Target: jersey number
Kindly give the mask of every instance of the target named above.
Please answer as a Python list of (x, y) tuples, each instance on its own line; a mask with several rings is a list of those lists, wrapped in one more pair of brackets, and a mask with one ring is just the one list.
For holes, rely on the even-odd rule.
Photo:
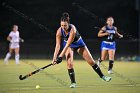
[(112, 34), (108, 36), (109, 37), (107, 38), (112, 40), (113, 38), (113, 34)]

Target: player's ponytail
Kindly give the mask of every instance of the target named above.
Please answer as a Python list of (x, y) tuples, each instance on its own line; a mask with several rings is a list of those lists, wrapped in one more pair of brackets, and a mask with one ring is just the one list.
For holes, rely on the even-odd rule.
[(69, 15), (67, 12), (65, 12), (62, 14), (61, 21), (67, 21), (69, 24), (69, 18), (70, 20)]

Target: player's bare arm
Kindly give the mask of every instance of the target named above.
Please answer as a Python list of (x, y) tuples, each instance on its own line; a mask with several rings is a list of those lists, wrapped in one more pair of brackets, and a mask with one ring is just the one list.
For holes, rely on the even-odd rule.
[(105, 31), (105, 27), (102, 27), (98, 33), (98, 37), (108, 36), (110, 34), (107, 32), (103, 32)]
[(56, 44), (54, 53), (53, 60), (53, 65), (54, 63), (54, 62), (56, 59), (60, 49), (61, 37), (60, 27), (57, 31), (56, 36)]
[(71, 43), (73, 42), (76, 32), (76, 31), (73, 27), (71, 31), (70, 30), (70, 35), (66, 44), (66, 45), (60, 54), (59, 57), (63, 57)]
[(7, 40), (10, 42), (11, 41), (11, 37), (9, 36), (8, 35)]
[(115, 26), (116, 32), (116, 34), (120, 37), (118, 38), (123, 38), (123, 35), (122, 35), (118, 32), (116, 27)]

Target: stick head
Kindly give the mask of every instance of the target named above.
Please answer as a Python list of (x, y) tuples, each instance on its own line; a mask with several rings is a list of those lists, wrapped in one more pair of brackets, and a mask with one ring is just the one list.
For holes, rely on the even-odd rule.
[(20, 80), (23, 80), (24, 79), (21, 74), (19, 77)]

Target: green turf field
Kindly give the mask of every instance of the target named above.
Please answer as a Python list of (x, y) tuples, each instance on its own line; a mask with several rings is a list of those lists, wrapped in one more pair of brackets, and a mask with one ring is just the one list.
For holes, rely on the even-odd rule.
[[(69, 88), (70, 82), (67, 72), (66, 66), (66, 62), (64, 61), (60, 64), (53, 66), (50, 67), (46, 69), (41, 72), (34, 75), (25, 80), (22, 81), (18, 79), (19, 74), (25, 75), (32, 71), (33, 71), (38, 68), (36, 67), (41, 67), (47, 65), (48, 63), (52, 61), (44, 60), (20, 60), (22, 61), (20, 65), (15, 65), (14, 61), (10, 60), (8, 65), (4, 65), (2, 60), (0, 60), (0, 93), (139, 93), (140, 91), (140, 62), (115, 62), (114, 69), (114, 74), (108, 76), (112, 76), (112, 80), (109, 82), (102, 81), (98, 76), (86, 62), (84, 61), (75, 60), (74, 66), (75, 68), (76, 77), (77, 83), (77, 87), (73, 89)], [(104, 62), (101, 68), (103, 72), (107, 75), (107, 71), (106, 66), (108, 66), (108, 62)], [(40, 85), (40, 88), (38, 89), (35, 88), (36, 85)]]

